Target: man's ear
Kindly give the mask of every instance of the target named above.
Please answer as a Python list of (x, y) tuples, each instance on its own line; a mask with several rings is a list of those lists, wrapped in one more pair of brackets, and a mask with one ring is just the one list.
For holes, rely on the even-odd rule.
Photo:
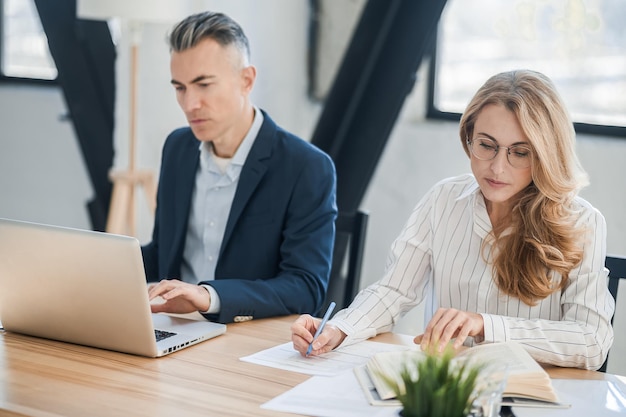
[(241, 70), (242, 84), (243, 88), (246, 93), (250, 93), (254, 85), (256, 78), (256, 69), (253, 65), (249, 65)]

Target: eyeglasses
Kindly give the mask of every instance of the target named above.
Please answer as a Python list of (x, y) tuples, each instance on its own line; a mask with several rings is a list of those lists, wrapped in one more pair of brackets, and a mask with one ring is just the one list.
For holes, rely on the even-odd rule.
[(498, 145), (496, 141), (487, 137), (479, 136), (472, 140), (467, 138), (467, 145), (473, 155), (480, 160), (491, 160), (495, 158), (501, 148), (502, 149), (506, 150), (508, 163), (515, 168), (522, 169), (530, 167), (532, 162), (532, 151), (530, 147), (526, 145), (515, 145), (508, 147)]

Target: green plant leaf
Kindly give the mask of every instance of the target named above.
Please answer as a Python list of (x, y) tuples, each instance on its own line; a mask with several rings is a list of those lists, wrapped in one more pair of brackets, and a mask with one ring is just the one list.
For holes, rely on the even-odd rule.
[(381, 375), (387, 384), (393, 389), (402, 405), (404, 417), (462, 417), (467, 415), (476, 396), (475, 387), (479, 375), (484, 365), (463, 361), (459, 363), (454, 361), (454, 351), (450, 347), (440, 355), (431, 351), (422, 359), (415, 359), (415, 363), (406, 363), (402, 366), (399, 381), (396, 375)]

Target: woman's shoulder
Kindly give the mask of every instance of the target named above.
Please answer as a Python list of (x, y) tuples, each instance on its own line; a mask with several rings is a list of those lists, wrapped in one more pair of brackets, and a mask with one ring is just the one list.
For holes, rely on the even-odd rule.
[(579, 221), (587, 222), (600, 223), (598, 222), (605, 223), (604, 217), (600, 211), (587, 200), (580, 196), (576, 196), (572, 202), (572, 208), (574, 212), (578, 213), (578, 217)]
[(469, 173), (459, 175), (445, 178), (438, 181), (432, 188), (449, 187), (464, 187), (471, 184), (476, 184), (476, 181), (473, 175)]
[(473, 194), (479, 188), (475, 177), (471, 174), (468, 173), (452, 177), (445, 178), (436, 183), (430, 190), (437, 194), (445, 194), (450, 196), (461, 197)]
[(436, 183), (422, 196), (417, 204), (416, 209), (429, 205), (438, 206), (447, 206), (458, 203), (462, 200), (475, 198), (476, 193), (479, 188), (474, 176), (470, 174), (465, 174), (457, 176), (445, 178)]

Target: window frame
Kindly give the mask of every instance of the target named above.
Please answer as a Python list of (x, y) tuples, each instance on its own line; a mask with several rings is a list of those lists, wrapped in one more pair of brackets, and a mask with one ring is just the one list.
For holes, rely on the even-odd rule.
[[(428, 73), (427, 98), (426, 113), (426, 119), (437, 120), (460, 121), (461, 113), (444, 111), (436, 107), (435, 103), (435, 99), (437, 80), (437, 48), (440, 38), (440, 32), (441, 20), (438, 24), (436, 33), (432, 40)], [(626, 138), (626, 126), (605, 125), (577, 122), (573, 120), (573, 123), (576, 133), (623, 138)]]
[(59, 83), (58, 79), (59, 75), (57, 70), (57, 76), (53, 79), (36, 78), (15, 76), (6, 75), (3, 70), (3, 55), (2, 53), (4, 45), (4, 12), (5, 2), (4, 0), (0, 0), (0, 84), (20, 84), (43, 85), (58, 85)]

